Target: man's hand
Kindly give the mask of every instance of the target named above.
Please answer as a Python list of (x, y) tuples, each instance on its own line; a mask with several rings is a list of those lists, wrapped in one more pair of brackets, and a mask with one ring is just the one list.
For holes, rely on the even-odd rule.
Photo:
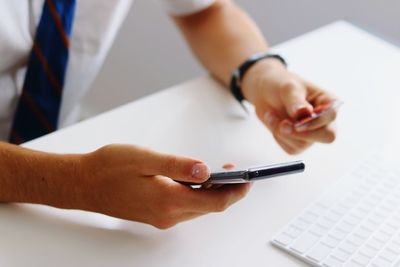
[[(293, 154), (300, 152), (315, 142), (331, 143), (336, 137), (331, 123), (337, 114), (333, 112), (327, 117), (311, 122), (308, 128), (293, 129), (293, 122), (300, 117), (311, 113), (313, 109), (322, 104), (330, 103), (334, 98), (316, 86), (287, 71), (279, 60), (267, 59), (258, 62), (246, 73), (242, 82), (243, 95), (254, 104), (259, 117), (272, 132), (276, 140), (288, 153)], [(193, 51), (206, 68), (218, 79), (228, 86), (231, 78), (231, 72), (253, 54), (268, 51), (268, 44), (258, 28), (248, 15), (244, 12), (232, 0), (215, 0), (214, 4), (207, 9), (189, 16), (173, 17), (184, 35)]]
[(315, 142), (330, 143), (335, 140), (335, 131), (332, 123), (337, 115), (335, 110), (329, 111), (327, 115), (310, 122), (300, 127), (295, 127), (294, 122), (303, 117), (311, 114), (314, 109), (322, 105), (331, 103), (336, 99), (318, 87), (304, 80), (286, 69), (280, 61), (271, 58), (260, 61), (249, 70), (244, 77), (242, 85), (243, 94), (248, 100), (254, 104), (258, 117), (271, 131), (275, 139), (285, 151), (291, 154), (296, 154), (301, 152), (310, 146)]
[(162, 229), (168, 228), (180, 222), (187, 220), (212, 212), (222, 211), (246, 195), (251, 184), (227, 185), (217, 189), (213, 188), (207, 188), (194, 189), (175, 181), (181, 181), (199, 183), (206, 181), (210, 175), (210, 171), (205, 163), (191, 158), (164, 154), (131, 145), (109, 145), (87, 154), (55, 154), (36, 151), (0, 142), (0, 202), (13, 202), (42, 204), (65, 209), (78, 209), (96, 212), (124, 219), (147, 223)]
[(187, 220), (212, 212), (222, 211), (246, 195), (250, 187), (250, 184), (232, 185), (227, 185), (217, 189), (193, 189), (175, 181), (181, 181), (201, 183), (208, 179), (210, 174), (208, 167), (201, 161), (189, 158), (163, 154), (136, 146), (126, 145), (108, 145), (92, 153), (85, 155), (81, 161), (81, 171), (82, 175), (76, 191), (80, 193), (78, 208), (101, 213), (120, 218), (147, 223), (162, 229), (168, 228), (180, 222)]

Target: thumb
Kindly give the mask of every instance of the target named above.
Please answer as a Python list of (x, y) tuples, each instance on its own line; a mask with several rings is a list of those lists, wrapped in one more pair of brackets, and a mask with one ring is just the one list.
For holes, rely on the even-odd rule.
[(306, 100), (307, 96), (307, 90), (302, 84), (295, 82), (297, 83), (291, 83), (285, 86), (281, 92), (281, 99), (285, 107), (287, 114), (293, 119), (299, 119), (303, 117), (311, 115), (313, 110), (313, 106)]
[(187, 157), (166, 154), (154, 152), (148, 157), (147, 164), (147, 171), (146, 171), (148, 175), (162, 175), (178, 181), (186, 182), (201, 183), (206, 181), (210, 176), (210, 170), (208, 166), (203, 162)]

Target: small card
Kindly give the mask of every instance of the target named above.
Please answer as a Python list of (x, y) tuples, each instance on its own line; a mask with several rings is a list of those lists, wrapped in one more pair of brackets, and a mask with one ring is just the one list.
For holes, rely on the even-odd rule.
[(293, 125), (296, 127), (300, 127), (310, 122), (326, 115), (330, 112), (334, 110), (336, 110), (341, 106), (343, 105), (343, 101), (336, 100), (332, 102), (332, 103), (320, 105), (315, 108), (312, 114), (302, 118)]

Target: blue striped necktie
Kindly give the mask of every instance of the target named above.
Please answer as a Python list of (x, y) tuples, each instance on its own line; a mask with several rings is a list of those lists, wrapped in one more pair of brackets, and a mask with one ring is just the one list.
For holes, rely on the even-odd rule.
[(57, 129), (66, 70), (68, 61), (70, 44), (69, 38), (72, 28), (74, 14), (76, 4), (76, 0), (45, 0), (41, 17), (36, 33), (32, 49), (29, 60), (21, 96), (19, 99), (11, 130), (9, 141), (15, 144), (20, 144), (54, 131)]

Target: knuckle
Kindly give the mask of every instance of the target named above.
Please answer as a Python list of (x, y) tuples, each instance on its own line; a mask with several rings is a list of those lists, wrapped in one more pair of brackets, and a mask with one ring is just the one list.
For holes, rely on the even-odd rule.
[(179, 208), (177, 204), (173, 201), (166, 199), (164, 199), (153, 212), (155, 220), (152, 224), (154, 226), (159, 229), (167, 229), (172, 227), (177, 224), (176, 218), (177, 212)]
[(286, 152), (290, 155), (294, 155), (297, 154), (297, 149), (290, 147), (287, 146), (283, 147)]
[(179, 160), (177, 156), (171, 155), (169, 156), (168, 157), (165, 165), (165, 169), (167, 173), (172, 174), (170, 173), (175, 173), (179, 165)]
[(265, 126), (274, 134), (278, 131), (278, 126), (280, 121), (278, 116), (272, 111), (266, 111), (262, 113), (261, 112), (257, 113), (258, 116), (260, 120), (264, 122)]
[(263, 110), (259, 108), (256, 108), (256, 114), (260, 121), (264, 122), (264, 123), (268, 128), (270, 127), (270, 123), (268, 123), (268, 121), (266, 119), (266, 112)]
[(164, 199), (159, 205), (159, 209), (160, 213), (166, 216), (173, 216), (180, 208), (178, 204), (173, 201), (169, 199)]
[(286, 81), (281, 85), (281, 89), (282, 93), (287, 94), (291, 94), (295, 89), (297, 85), (296, 81), (295, 81), (292, 79)]
[(218, 204), (215, 210), (217, 212), (224, 212), (228, 207), (226, 204), (221, 202), (221, 203)]
[(249, 188), (247, 187), (245, 188), (244, 188), (238, 192), (238, 200), (241, 199), (243, 199), (247, 194), (249, 190)]
[(336, 133), (335, 131), (331, 129), (327, 129), (326, 133), (326, 137), (327, 143), (333, 143), (336, 139)]
[(222, 199), (217, 203), (215, 211), (218, 212), (222, 212), (226, 210), (229, 206), (229, 197), (226, 197)]
[(171, 228), (176, 225), (176, 222), (173, 221), (168, 219), (160, 219), (155, 222), (154, 222), (153, 226), (161, 230), (165, 230)]
[(96, 151), (98, 151), (102, 153), (107, 153), (107, 152), (116, 148), (116, 145), (114, 144), (108, 144), (103, 146)]
[(266, 111), (261, 108), (257, 108), (257, 106), (255, 110), (256, 114), (260, 120), (263, 120), (264, 118), (265, 112)]

